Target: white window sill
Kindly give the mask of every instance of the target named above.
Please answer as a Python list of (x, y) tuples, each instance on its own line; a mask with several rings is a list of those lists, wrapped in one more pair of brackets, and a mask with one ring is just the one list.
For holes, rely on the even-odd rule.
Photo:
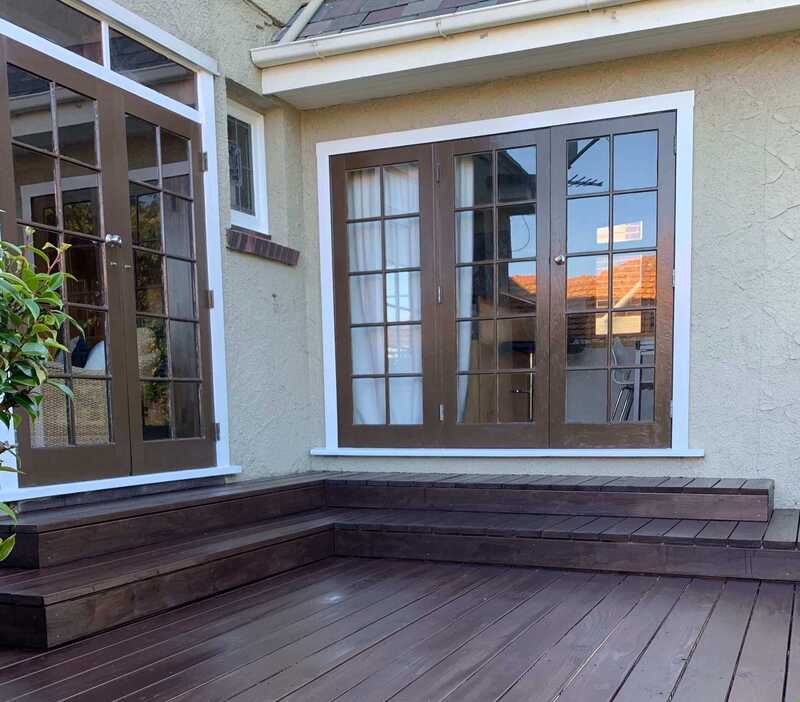
[(445, 448), (441, 449), (367, 448), (315, 448), (310, 451), (312, 456), (342, 457), (410, 457), (445, 458), (702, 458), (705, 454), (704, 449), (676, 449), (672, 448), (652, 449), (509, 449)]

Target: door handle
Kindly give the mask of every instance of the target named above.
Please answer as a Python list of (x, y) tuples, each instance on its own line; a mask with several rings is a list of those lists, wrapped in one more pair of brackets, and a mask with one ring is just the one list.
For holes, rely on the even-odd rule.
[(556, 264), (560, 266), (560, 265), (564, 265), (566, 259), (564, 255), (558, 255), (553, 259)]
[(112, 233), (107, 233), (104, 238), (104, 241), (107, 246), (115, 248), (117, 247), (121, 247), (123, 241), (121, 235), (116, 234)]

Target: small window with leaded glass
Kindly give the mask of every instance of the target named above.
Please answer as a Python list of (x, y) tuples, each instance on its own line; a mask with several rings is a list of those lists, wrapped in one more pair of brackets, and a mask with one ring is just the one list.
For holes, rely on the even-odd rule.
[(240, 104), (229, 102), (227, 118), (231, 220), (232, 225), (263, 233), (267, 233), (267, 208), (265, 163), (264, 122), (262, 115)]

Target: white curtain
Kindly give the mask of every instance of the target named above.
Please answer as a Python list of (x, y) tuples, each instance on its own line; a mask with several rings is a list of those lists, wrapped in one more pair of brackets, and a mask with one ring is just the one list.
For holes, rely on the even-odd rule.
[[(459, 159), (456, 164), (456, 202), (463, 206), (474, 204), (474, 188), (475, 172), (473, 159), (467, 157)], [(459, 218), (459, 235), (457, 241), (457, 261), (464, 262), (471, 261), (474, 256), (474, 219), (469, 216)], [(470, 309), (473, 293), (473, 268), (464, 268), (458, 277), (457, 302), (457, 316)], [(457, 331), (458, 369), (468, 369), (471, 349), (472, 324), (459, 324)], [(468, 382), (458, 382), (458, 394), (457, 398), (458, 408), (458, 422), (464, 423), (467, 404)]]
[[(351, 322), (384, 322), (385, 295), (390, 296), (391, 321), (418, 321), (421, 301), (419, 275), (414, 273), (389, 274), (389, 290), (383, 291), (383, 276), (351, 276)], [(422, 382), (390, 382), (391, 418), (385, 416), (385, 384), (382, 379), (372, 380), (355, 380), (353, 388), (354, 424), (385, 424), (391, 419), (395, 423), (413, 424), (422, 423)], [(409, 214), (418, 212), (419, 194), (418, 167), (414, 164), (386, 168), (384, 172), (384, 215)], [(419, 265), (419, 222), (417, 217), (385, 222), (387, 267), (413, 267)], [(367, 169), (349, 173), (347, 187), (348, 211), (350, 219), (380, 215), (380, 182), (378, 169)], [(351, 271), (382, 268), (380, 221), (350, 225), (348, 233)], [(352, 329), (352, 358), (354, 373), (382, 373), (384, 369), (384, 328)], [(395, 353), (416, 352), (399, 348)], [(410, 335), (396, 335), (401, 339)]]

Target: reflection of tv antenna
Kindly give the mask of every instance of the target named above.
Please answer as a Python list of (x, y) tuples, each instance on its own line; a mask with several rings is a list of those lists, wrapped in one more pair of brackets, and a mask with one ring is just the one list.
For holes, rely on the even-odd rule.
[(603, 187), (605, 181), (595, 178), (580, 176), (568, 177), (568, 186), (585, 187)]

